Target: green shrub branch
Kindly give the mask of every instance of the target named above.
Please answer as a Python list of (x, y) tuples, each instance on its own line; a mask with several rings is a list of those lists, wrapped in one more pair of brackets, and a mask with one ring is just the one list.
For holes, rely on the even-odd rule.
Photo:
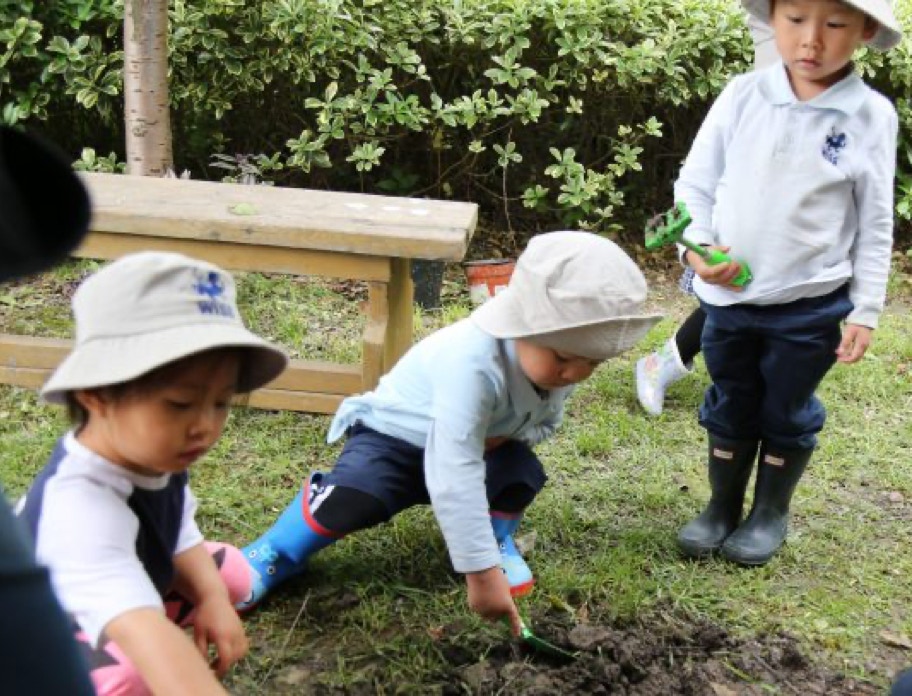
[[(494, 228), (528, 232), (568, 225), (607, 232), (640, 229), (645, 215), (670, 203), (672, 181), (710, 102), (733, 74), (749, 69), (752, 51), (739, 3), (732, 0), (525, 0), (517, 1), (339, 0), (172, 0), (170, 7), (170, 84), (176, 166), (198, 178), (264, 179), (286, 185), (474, 200)], [(47, 132), (80, 159), (80, 167), (113, 171), (123, 157), (121, 0), (62, 0), (52, 3), (0, 0), (0, 116), (6, 124), (27, 123)], [(866, 79), (896, 102), (902, 124), (895, 211), (902, 222), (912, 221), (912, 60), (907, 42), (887, 55), (863, 52), (858, 61)], [(906, 24), (912, 0), (899, 0), (897, 12)]]

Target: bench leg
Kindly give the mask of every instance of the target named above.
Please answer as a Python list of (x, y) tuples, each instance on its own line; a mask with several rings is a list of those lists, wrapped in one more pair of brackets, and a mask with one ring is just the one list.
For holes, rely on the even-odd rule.
[(368, 294), (367, 315), (362, 346), (362, 384), (361, 391), (368, 391), (373, 389), (377, 384), (384, 371), (384, 353), (389, 324), (388, 284), (379, 282), (368, 282)]
[(389, 324), (385, 341), (383, 369), (384, 373), (389, 371), (403, 354), (410, 348), (413, 338), (413, 294), (414, 290), (410, 272), (410, 259), (394, 258), (391, 262), (391, 276), (388, 288), (389, 314)]

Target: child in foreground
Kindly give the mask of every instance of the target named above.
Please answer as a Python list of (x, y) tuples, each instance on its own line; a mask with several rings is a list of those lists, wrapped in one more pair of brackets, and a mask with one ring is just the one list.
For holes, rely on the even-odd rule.
[(643, 313), (647, 289), (645, 278), (630, 258), (612, 241), (585, 232), (554, 232), (535, 236), (518, 260), (510, 285), (463, 320), (436, 332), (414, 346), (372, 392), (344, 400), (329, 428), (328, 440), (348, 439), (331, 473), (313, 473), (278, 521), (261, 537), (243, 549), (254, 576), (252, 593), (238, 608), (248, 610), (285, 579), (303, 572), (310, 556), (348, 534), (385, 522), (409, 506), (431, 504), (456, 571), (465, 575), (470, 608), (490, 621), (506, 617), (518, 636), (521, 622), (512, 598), (530, 592), (535, 580), (512, 540), (525, 510), (545, 484), (546, 474), (532, 447), (553, 434), (563, 416), (564, 404), (576, 384), (588, 378), (600, 363), (631, 348), (661, 317)]
[[(864, 43), (880, 51), (900, 42), (900, 29), (887, 0), (742, 0), (745, 7), (757, 20), (771, 24), (781, 61), (768, 68), (735, 78), (717, 99), (703, 123), (675, 186), (675, 198), (686, 203), (694, 221), (684, 235), (695, 243), (724, 249), (750, 265), (754, 280), (742, 289), (730, 283), (740, 270), (737, 261), (711, 266), (690, 250), (683, 257), (698, 274), (693, 287), (707, 316), (701, 339), (704, 356), (712, 381), (700, 410), (700, 422), (708, 432), (711, 498), (704, 512), (681, 530), (677, 542), (687, 556), (700, 557), (716, 553), (743, 565), (764, 565), (779, 549), (786, 538), (790, 501), (816, 446), (827, 413), (814, 391), (835, 362), (855, 363), (864, 356), (885, 301), (893, 232), (893, 196), (898, 118), (891, 103), (864, 83), (851, 63), (854, 52)], [(755, 460), (759, 460), (753, 507), (742, 524), (742, 505)]]
[[(248, 641), (233, 605), (250, 593), (250, 575), (239, 551), (229, 545), (205, 543), (194, 518), (197, 502), (189, 488), (187, 470), (215, 444), (222, 432), (233, 395), (250, 391), (274, 379), (287, 365), (283, 352), (246, 330), (236, 308), (233, 278), (215, 266), (180, 255), (152, 252), (129, 255), (101, 269), (80, 286), (73, 298), (77, 337), (75, 347), (41, 390), (45, 401), (68, 406), (75, 427), (59, 440), (50, 459), (19, 504), (19, 513), (34, 534), (38, 559), (49, 568), (55, 592), (72, 619), (98, 694), (226, 694), (216, 678), (246, 654)], [(192, 640), (181, 627), (193, 625)]]

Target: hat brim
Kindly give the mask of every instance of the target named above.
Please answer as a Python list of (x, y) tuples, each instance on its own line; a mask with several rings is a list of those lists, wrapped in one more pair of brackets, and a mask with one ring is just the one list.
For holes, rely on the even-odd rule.
[(527, 340), (567, 354), (595, 360), (606, 360), (622, 354), (640, 342), (652, 328), (662, 319), (661, 315), (621, 317), (591, 325), (545, 334), (530, 336)]
[(548, 327), (530, 326), (524, 320), (519, 298), (514, 289), (509, 286), (472, 312), (471, 319), (485, 332), (497, 338), (521, 338), (578, 356), (593, 359), (604, 360), (624, 352), (640, 341), (656, 323), (664, 317), (660, 314), (630, 315), (567, 323)]
[(75, 390), (109, 386), (130, 381), (167, 364), (209, 350), (221, 348), (238, 348), (250, 351), (243, 363), (237, 387), (238, 393), (246, 393), (262, 386), (279, 376), (287, 366), (288, 358), (282, 350), (243, 328), (225, 325), (202, 324), (197, 327), (178, 327), (140, 335), (97, 339), (77, 346), (58, 367), (41, 390), (41, 396), (47, 403), (60, 404), (65, 403), (66, 393)]
[[(865, 8), (853, 0), (846, 0), (847, 4), (876, 20), (879, 26), (877, 32), (866, 43), (876, 50), (883, 51), (889, 50), (899, 44), (902, 38), (902, 32), (899, 24), (890, 10), (889, 5), (885, 3), (883, 8)], [(770, 0), (742, 0), (742, 4), (746, 11), (764, 24), (771, 25)]]

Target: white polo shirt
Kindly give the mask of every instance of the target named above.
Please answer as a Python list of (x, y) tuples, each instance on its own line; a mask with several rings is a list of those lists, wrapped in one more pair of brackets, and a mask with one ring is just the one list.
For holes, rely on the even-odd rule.
[(781, 61), (770, 68), (735, 77), (712, 106), (696, 138), (675, 185), (675, 199), (686, 203), (693, 219), (685, 236), (696, 243), (729, 246), (733, 257), (748, 261), (755, 279), (739, 293), (694, 279), (694, 292), (707, 303), (720, 306), (742, 303), (770, 305), (827, 294), (848, 281), (854, 308), (847, 321), (875, 328), (884, 304), (893, 236), (893, 199), (898, 119), (892, 104), (853, 73), (810, 101), (800, 102), (793, 93)]

